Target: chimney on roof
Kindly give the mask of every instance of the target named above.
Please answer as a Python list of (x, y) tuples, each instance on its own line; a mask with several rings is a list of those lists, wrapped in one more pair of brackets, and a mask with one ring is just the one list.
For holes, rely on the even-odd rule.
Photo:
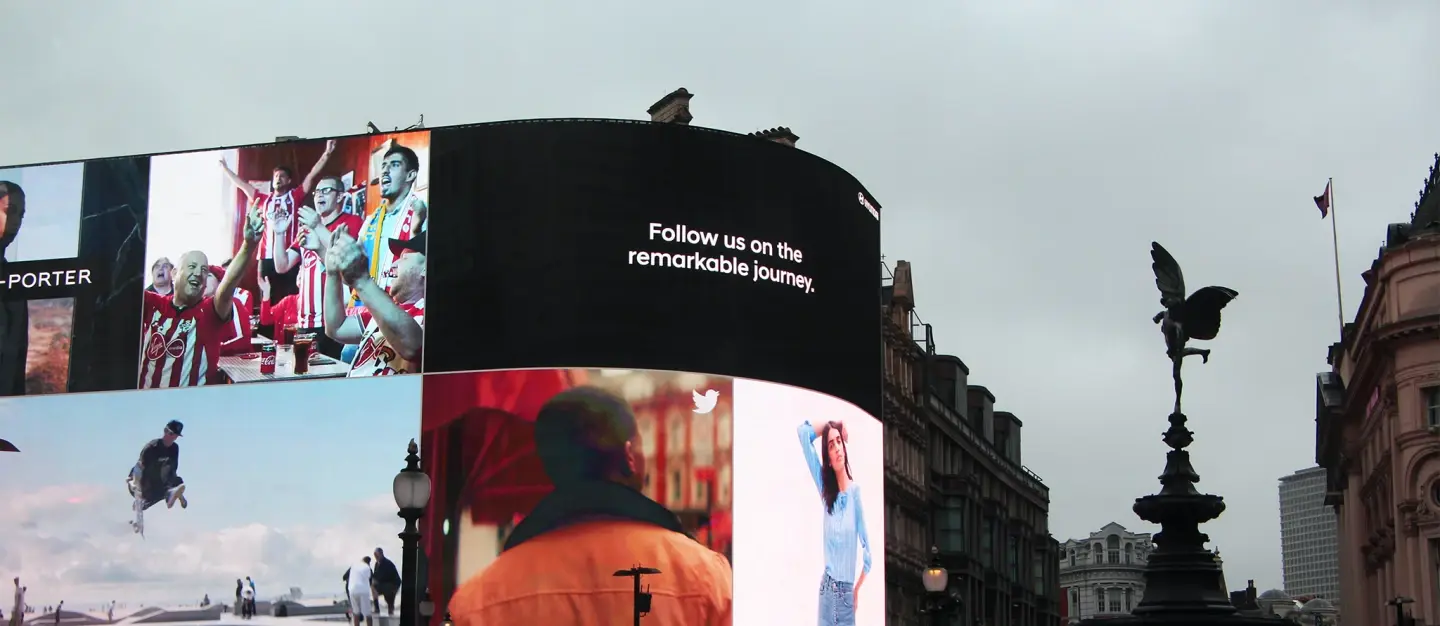
[(663, 97), (647, 109), (647, 113), (650, 114), (652, 122), (688, 125), (693, 119), (689, 109), (689, 103), (693, 95), (682, 87), (670, 93)]
[(787, 127), (782, 126), (766, 130), (758, 131), (750, 134), (750, 135), (792, 147), (794, 147), (800, 138), (796, 135)]

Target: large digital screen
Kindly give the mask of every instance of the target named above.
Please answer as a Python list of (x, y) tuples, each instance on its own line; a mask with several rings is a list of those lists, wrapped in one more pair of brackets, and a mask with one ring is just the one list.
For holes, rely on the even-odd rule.
[[(245, 620), (388, 619), (408, 597), (417, 624), (475, 626), (499, 623), (631, 623), (638, 574), (649, 625), (833, 621), (878, 626), (884, 615), (884, 510), (882, 477), (879, 204), (852, 175), (814, 155), (760, 138), (679, 125), (593, 120), (537, 120), (305, 140), (0, 170), (0, 443), (0, 578), (15, 578), (23, 624), (238, 624)], [(433, 489), (406, 572), (393, 483), (411, 440)], [(576, 600), (506, 622), (503, 597), (533, 595), (545, 585), (568, 585)], [(520, 557), (580, 531), (599, 533), (543, 560)], [(568, 523), (618, 517), (628, 523), (596, 529)], [(582, 440), (598, 446), (579, 456), (555, 453)]]
[[(672, 371), (531, 369), (425, 376), (422, 450), (435, 494), (426, 513), (430, 591), (447, 600), (451, 619), (463, 626), (526, 623), (628, 623), (636, 609), (635, 572), (649, 597), (643, 610), (659, 624), (805, 623), (884, 624), (884, 526), (881, 422), (841, 400), (794, 387), (745, 379)], [(588, 599), (582, 613), (571, 600), (581, 593)]]
[(148, 231), (145, 265), (150, 271), (143, 289), (142, 335), (138, 387), (155, 388), (413, 373), (421, 370), (426, 283), (425, 234), (428, 219), (429, 133), (422, 131), (158, 156), (151, 159)]
[(251, 615), (344, 616), (349, 605), (341, 575), (378, 551), (398, 562), (401, 549), (390, 482), (405, 462), (407, 443), (418, 436), (419, 377), (390, 378), (274, 386), (228, 385), (175, 391), (161, 396), (145, 393), (80, 394), (0, 401), (0, 433), (20, 451), (0, 453), (0, 537), (0, 572), (19, 578), (27, 603), (26, 623), (174, 623), (234, 620)]
[(129, 288), (139, 282), (139, 270), (143, 261), (143, 232), (145, 224), (147, 159), (137, 158), (10, 168), (0, 168), (0, 311), (0, 396), (38, 395), (124, 388), (124, 379), (133, 378), (133, 341), (136, 336), (135, 316), (140, 296)]

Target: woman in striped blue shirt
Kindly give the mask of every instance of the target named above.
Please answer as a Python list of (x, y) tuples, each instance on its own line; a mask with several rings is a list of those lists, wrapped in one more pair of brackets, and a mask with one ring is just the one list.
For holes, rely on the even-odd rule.
[[(871, 568), (871, 556), (859, 486), (854, 483), (848, 461), (848, 431), (841, 421), (827, 421), (819, 431), (808, 420), (798, 427), (798, 435), (806, 463), (821, 499), (825, 513), (823, 528), (825, 564), (819, 595), (818, 626), (854, 626), (856, 622), (856, 608), (860, 590)], [(824, 443), (818, 452), (815, 443), (817, 438)], [(863, 563), (857, 569), (857, 552)]]

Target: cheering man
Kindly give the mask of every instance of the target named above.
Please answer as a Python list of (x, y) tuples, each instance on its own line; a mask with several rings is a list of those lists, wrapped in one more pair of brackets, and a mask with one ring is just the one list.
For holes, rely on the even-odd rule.
[(172, 262), (166, 257), (161, 257), (152, 264), (151, 272), (152, 280), (151, 285), (147, 286), (145, 290), (162, 295), (170, 295), (173, 288), (173, 273), (174, 267)]
[[(0, 396), (17, 396), (24, 395), (29, 336), (28, 302), (24, 300), (12, 300), (8, 293), (0, 293)], [(25, 193), (18, 184), (0, 180), (0, 276), (4, 275), (6, 249), (17, 237), (25, 213)]]
[[(333, 234), (325, 262), (326, 273), (324, 316), (326, 334), (342, 343), (360, 345), (348, 375), (352, 377), (375, 376), (419, 372), (422, 347), (426, 282), (425, 235), (423, 231), (405, 240), (391, 240), (390, 249), (393, 260), (387, 271), (392, 278), (388, 293), (370, 275), (366, 255), (343, 226)], [(346, 316), (342, 282), (358, 295), (362, 306), (354, 316)]]
[[(383, 289), (389, 287), (393, 277), (386, 274), (397, 255), (390, 240), (404, 241), (416, 236), (425, 229), (428, 218), (428, 204), (417, 196), (414, 189), (420, 168), (418, 156), (414, 150), (396, 143), (383, 156), (379, 180), (382, 199), (379, 206), (365, 221), (361, 231), (352, 231), (352, 235), (358, 235), (365, 254), (369, 261), (368, 274)], [(357, 300), (361, 294), (355, 293)]]
[(217, 382), (218, 364), (224, 338), (232, 330), (227, 326), (235, 312), (234, 299), (237, 287), (252, 258), (253, 249), (264, 231), (265, 223), (257, 201), (248, 213), (244, 224), (242, 242), (231, 262), (231, 271), (226, 272), (212, 296), (205, 296), (207, 277), (212, 275), (208, 260), (202, 251), (190, 251), (181, 256), (173, 292), (169, 297), (144, 291), (142, 358), (139, 388), (200, 386)]
[(264, 219), (264, 233), (259, 245), (258, 256), (260, 260), (259, 275), (270, 279), (272, 283), (272, 297), (278, 299), (296, 292), (296, 277), (293, 271), (286, 273), (277, 270), (275, 257), (292, 245), (297, 236), (299, 222), (295, 219), (296, 213), (314, 188), (323, 168), (336, 149), (336, 140), (328, 140), (322, 154), (298, 187), (293, 184), (293, 172), (286, 166), (277, 166), (272, 170), (271, 193), (260, 193), (254, 186), (234, 173), (222, 157), (219, 163), (227, 177), (247, 198), (249, 205), (259, 204), (262, 208)]
[(143, 512), (163, 500), (170, 509), (178, 502), (182, 508), (188, 508), (188, 502), (184, 496), (185, 484), (178, 474), (179, 454), (178, 438), (182, 437), (183, 425), (179, 420), (171, 420), (166, 425), (161, 438), (151, 440), (142, 449), (138, 459), (126, 480), (127, 490), (134, 500), (133, 508), (136, 518), (130, 523), (135, 532), (143, 535)]
[(314, 209), (302, 206), (298, 212), (298, 219), (302, 225), (301, 234), (290, 247), (276, 254), (274, 261), (277, 272), (288, 273), (298, 265), (299, 269), (295, 307), (295, 323), (300, 332), (316, 334), (318, 351), (337, 360), (341, 355), (342, 345), (324, 332), (325, 269), (323, 260), (333, 233), (343, 227), (350, 233), (360, 232), (361, 217), (340, 211), (343, 188), (339, 179), (334, 177), (323, 177), (314, 190)]

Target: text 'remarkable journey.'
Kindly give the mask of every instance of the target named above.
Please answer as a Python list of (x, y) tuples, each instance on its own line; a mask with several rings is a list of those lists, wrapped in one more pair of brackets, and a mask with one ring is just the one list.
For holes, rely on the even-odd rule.
[(691, 252), (627, 251), (627, 264), (632, 265), (668, 268), (725, 274), (749, 279), (753, 282), (764, 282), (792, 287), (807, 293), (814, 293), (814, 280), (807, 275), (779, 264), (786, 263), (798, 266), (803, 263), (803, 252), (784, 241), (771, 241), (705, 231), (682, 225), (665, 225), (653, 222), (648, 224), (648, 241), (695, 246)]

